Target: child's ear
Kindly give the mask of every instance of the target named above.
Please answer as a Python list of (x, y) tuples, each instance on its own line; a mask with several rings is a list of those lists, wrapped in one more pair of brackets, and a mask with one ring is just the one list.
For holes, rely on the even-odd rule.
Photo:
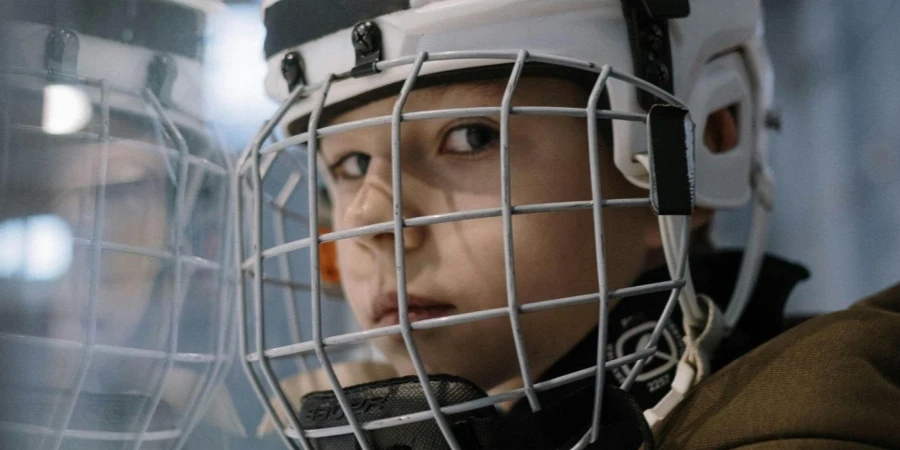
[(738, 127), (733, 107), (725, 107), (712, 112), (707, 118), (703, 139), (706, 146), (712, 153), (716, 154), (725, 153), (734, 148), (738, 143)]
[[(714, 153), (724, 153), (737, 146), (738, 130), (734, 111), (730, 106), (713, 111), (707, 118), (703, 139), (706, 146)], [(713, 210), (697, 206), (694, 211), (691, 218), (692, 230), (696, 230), (708, 223), (713, 215)], [(662, 245), (657, 221), (652, 221), (647, 230), (646, 235), (647, 246), (651, 249), (659, 249)]]

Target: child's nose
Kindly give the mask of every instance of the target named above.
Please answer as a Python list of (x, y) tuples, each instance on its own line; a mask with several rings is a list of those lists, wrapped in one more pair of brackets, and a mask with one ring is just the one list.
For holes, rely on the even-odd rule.
[[(379, 226), (379, 230), (375, 233), (363, 235), (357, 238), (362, 245), (381, 251), (394, 252), (394, 205), (391, 185), (390, 170), (385, 171), (387, 176), (379, 176), (381, 170), (374, 166), (376, 163), (373, 159), (373, 165), (354, 199), (345, 212), (344, 223), (348, 229), (372, 226)], [(404, 250), (410, 251), (420, 247), (424, 239), (425, 231), (423, 227), (403, 227)], [(404, 201), (401, 213), (404, 219), (410, 217), (415, 217), (420, 215), (409, 202)]]

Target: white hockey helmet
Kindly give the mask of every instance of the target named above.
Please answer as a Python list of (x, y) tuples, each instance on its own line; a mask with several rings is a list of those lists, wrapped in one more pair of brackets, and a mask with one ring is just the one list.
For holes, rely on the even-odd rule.
[(223, 413), (207, 416), (224, 428), (235, 428), (233, 406), (220, 385), (228, 369), (233, 348), (230, 253), (233, 236), (227, 216), (230, 164), (201, 118), (202, 62), (208, 11), (220, 6), (218, 0), (25, 0), (4, 2), (0, 36), (5, 47), (0, 51), (0, 138), (3, 144), (0, 168), (0, 294), (5, 310), (0, 328), (2, 411), (0, 417), (1, 447), (18, 449), (101, 448), (168, 449), (182, 447), (212, 401)]
[[(653, 207), (660, 215), (660, 230), (672, 281), (654, 286), (634, 286), (634, 294), (656, 289), (671, 290), (671, 297), (644, 350), (610, 362), (598, 354), (597, 387), (603, 384), (604, 370), (637, 361), (623, 387), (629, 387), (648, 359), (677, 298), (688, 328), (705, 325), (710, 311), (699, 304), (687, 267), (687, 221), (694, 204), (711, 209), (754, 206), (753, 224), (737, 285), (724, 316), (724, 327), (736, 325), (754, 284), (764, 248), (767, 211), (771, 204), (771, 181), (765, 160), (765, 123), (773, 84), (762, 40), (761, 7), (757, 1), (733, 0), (656, 1), (652, 0), (398, 0), (371, 2), (268, 0), (262, 7), (266, 26), (267, 92), (282, 105), (249, 145), (237, 168), (241, 219), (239, 225), (249, 228), (239, 249), (246, 288), (241, 300), (246, 308), (242, 330), (255, 338), (255, 350), (245, 338), (245, 359), (250, 377), (269, 413), (294, 411), (271, 364), (273, 360), (315, 354), (344, 423), (310, 428), (308, 412), (282, 414), (278, 428), (289, 447), (320, 448), (326, 437), (352, 434), (359, 448), (381, 448), (371, 442), (373, 431), (433, 418), (450, 448), (461, 448), (448, 421), (448, 414), (481, 408), (486, 401), (474, 400), (449, 410), (435, 394), (411, 336), (413, 330), (496, 317), (491, 314), (472, 314), (411, 323), (405, 315), (404, 258), (401, 243), (396, 251), (400, 325), (324, 337), (322, 330), (321, 243), (392, 231), (396, 242), (401, 242), (404, 228), (503, 215), (505, 234), (511, 235), (510, 215), (589, 207), (595, 211), (597, 254), (603, 255), (600, 209), (613, 206)], [(590, 131), (598, 119), (612, 119), (611, 145), (615, 166), (630, 183), (649, 190), (649, 198), (611, 201), (594, 192), (592, 201), (581, 205), (510, 205), (509, 200), (495, 210), (463, 211), (432, 217), (404, 217), (400, 212), (400, 171), (397, 145), (392, 150), (394, 221), (323, 234), (316, 170), (317, 138), (369, 127), (390, 125), (396, 142), (403, 122), (473, 115), (499, 115), (506, 125), (511, 114), (564, 115), (587, 118)], [(342, 386), (327, 352), (386, 334), (401, 334), (414, 363), (427, 405), (426, 411), (374, 419), (358, 409), (357, 399)], [(521, 77), (530, 73), (589, 79), (592, 96), (584, 109), (524, 107), (466, 108), (403, 113), (403, 105), (412, 89), (439, 83), (485, 78), (509, 78), (507, 99)], [(272, 346), (264, 316), (276, 288), (289, 290), (285, 302), (297, 301), (298, 292), (309, 291), (309, 315), (289, 307), (287, 320), (311, 325), (311, 336), (294, 331), (293, 342)], [(738, 126), (737, 144), (726, 152), (713, 152), (703, 141), (706, 116), (725, 107), (733, 113)], [(400, 93), (392, 115), (326, 126), (324, 117)], [(530, 378), (522, 338), (515, 336), (524, 385), (512, 395), (526, 398), (537, 409), (536, 392), (573, 379), (549, 380), (536, 385)], [(651, 422), (666, 414), (696, 378), (680, 368), (666, 400), (645, 414)], [(513, 286), (509, 306), (501, 312), (516, 327), (519, 313), (565, 305), (565, 299), (549, 299), (540, 307), (516, 305)], [(309, 280), (293, 273), (287, 255), (301, 250), (309, 253)], [(593, 425), (577, 449), (598, 438), (602, 389), (597, 388)], [(271, 173), (282, 169), (292, 173), (274, 196), (265, 192)], [(308, 214), (286, 208), (296, 190), (306, 190)], [(309, 234), (284, 232), (287, 221), (308, 220)], [(594, 296), (602, 319), (610, 293), (602, 290)], [(265, 145), (277, 127), (290, 137), (271, 145)], [(297, 160), (292, 147), (307, 146), (306, 163)], [(690, 114), (666, 114), (654, 104), (665, 104)], [(278, 230), (270, 237), (259, 229), (271, 222)], [(500, 403), (510, 396), (489, 396), (487, 402)], [(266, 267), (278, 267), (278, 275), (265, 273)], [(604, 323), (600, 323), (600, 346), (604, 341)], [(681, 134), (672, 130), (674, 122), (681, 123)], [(514, 272), (508, 257), (507, 276)], [(596, 141), (589, 151), (596, 157)]]

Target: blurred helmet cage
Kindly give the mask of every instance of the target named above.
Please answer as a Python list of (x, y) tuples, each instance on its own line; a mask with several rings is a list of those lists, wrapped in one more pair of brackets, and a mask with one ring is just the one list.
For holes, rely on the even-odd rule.
[[(0, 88), (4, 93), (2, 122), (3, 156), (0, 160), (3, 213), (0, 219), (27, 219), (27, 209), (11, 211), (20, 194), (54, 185), (53, 173), (69, 169), (48, 161), (35, 163), (29, 153), (47, 155), (66, 164), (65, 153), (84, 155), (69, 162), (89, 168), (90, 180), (81, 189), (94, 207), (72, 219), (87, 232), (72, 237), (73, 252), (84, 251), (84, 267), (70, 267), (86, 278), (85, 298), (74, 298), (69, 326), (77, 328), (74, 334), (56, 336), (49, 325), (15, 327), (4, 325), (0, 332), (7, 382), (0, 431), (3, 443), (18, 448), (181, 448), (202, 416), (227, 372), (234, 347), (232, 244), (233, 236), (230, 195), (231, 165), (200, 117), (201, 65), (206, 14), (219, 5), (215, 0), (147, 0), (133, 3), (113, 0), (29, 0), (6, 5), (8, 14), (3, 23), (4, 53), (0, 54)], [(153, 201), (164, 201), (163, 241), (159, 247), (140, 244), (148, 240), (135, 234), (135, 243), (116, 235), (120, 198), (109, 192), (120, 169), (128, 171), (128, 160), (110, 155), (131, 155), (160, 170), (159, 197), (126, 199), (134, 208), (152, 208)], [(103, 326), (125, 327), (105, 302), (117, 294), (107, 292), (108, 272), (122, 256), (157, 269), (149, 273), (147, 305), (134, 329), (119, 330), (126, 336), (106, 343)], [(49, 86), (62, 86), (82, 92), (92, 116), (81, 128), (58, 132), (48, 131), (46, 112)], [(73, 359), (65, 386), (45, 382), (40, 372), (48, 370), (36, 354)], [(0, 282), (26, 293), (30, 282), (20, 276)], [(171, 404), (173, 385), (179, 388), (178, 405)], [(41, 111), (43, 99), (44, 123), (28, 111)], [(152, 20), (169, 18), (163, 31)], [(30, 169), (34, 185), (22, 184)], [(65, 301), (51, 298), (52, 308)]]
[[(314, 449), (316, 438), (353, 434), (360, 449), (371, 449), (367, 431), (434, 419), (451, 450), (461, 448), (446, 416), (526, 397), (534, 411), (540, 408), (536, 392), (595, 377), (592, 426), (574, 448), (583, 448), (598, 439), (605, 370), (631, 366), (622, 388), (627, 390), (656, 350), (664, 325), (677, 305), (682, 310), (685, 328), (702, 329), (707, 323), (707, 302), (702, 305), (693, 289), (688, 265), (690, 212), (694, 204), (709, 208), (751, 207), (754, 215), (738, 282), (723, 318), (726, 329), (736, 325), (755, 281), (764, 247), (767, 214), (771, 204), (771, 179), (765, 162), (764, 121), (771, 95), (771, 75), (762, 42), (760, 5), (743, 0), (690, 2), (645, 1), (511, 0), (498, 1), (464, 0), (362, 2), (346, 8), (339, 1), (327, 14), (311, 2), (272, 0), (262, 6), (267, 27), (268, 93), (283, 104), (255, 136), (236, 166), (237, 258), (242, 270), (239, 284), (242, 360), (254, 388), (288, 448)], [(403, 124), (420, 119), (499, 116), (501, 205), (493, 209), (459, 211), (423, 217), (404, 217), (399, 138)], [(500, 216), (502, 220), (508, 303), (506, 307), (413, 322), (408, 321), (403, 228)], [(584, 303), (597, 303), (599, 322), (598, 349), (606, 348), (608, 300), (667, 290), (671, 295), (644, 349), (610, 361), (598, 350), (596, 366), (538, 383), (531, 377), (519, 323), (520, 314)], [(436, 328), (501, 317), (510, 318), (523, 388), (456, 405), (439, 406), (412, 335), (413, 330)], [(592, 209), (599, 292), (518, 305), (512, 254), (512, 215), (570, 211)], [(323, 330), (322, 244), (368, 235), (393, 232), (400, 325), (328, 336)], [(510, 203), (509, 118), (513, 115), (567, 116), (586, 119), (592, 192), (591, 201), (514, 205)], [(319, 174), (318, 137), (390, 125), (393, 221), (325, 233)], [(333, 352), (367, 343), (376, 337), (401, 334), (428, 403), (428, 410), (362, 424), (331, 363)], [(670, 281), (613, 290), (607, 289), (602, 225), (604, 208), (652, 208), (657, 212)], [(322, 366), (347, 425), (304, 430), (271, 364), (280, 359), (296, 360), (304, 372), (309, 354)], [(439, 78), (444, 83), (481, 77), (507, 79), (502, 104), (495, 106), (403, 112), (409, 92)], [(510, 106), (518, 79), (537, 67), (590, 80), (590, 96), (584, 108)], [(610, 119), (615, 167), (633, 184), (649, 190), (645, 198), (604, 198), (600, 191), (598, 141), (604, 119)], [(706, 115), (727, 106), (737, 114), (739, 143), (725, 154), (714, 154), (702, 141)], [(323, 116), (399, 93), (392, 114), (321, 127)], [(279, 346), (267, 346), (273, 291), (283, 290), (293, 342)], [(677, 116), (687, 143), (669, 143), (652, 122), (665, 122), (654, 113), (666, 108), (691, 113)], [(671, 389), (677, 399), (695, 380), (680, 365)], [(290, 172), (274, 196), (264, 189), (274, 168)], [(299, 273), (289, 255), (308, 251), (309, 274)], [(293, 18), (321, 15), (334, 23), (299, 26)], [(287, 206), (300, 190), (309, 211), (293, 211)], [(673, 151), (685, 161), (681, 172), (671, 170)], [(283, 232), (291, 222), (306, 231), (293, 237)], [(308, 293), (308, 311), (297, 310), (297, 303)], [(670, 402), (657, 410), (656, 421), (674, 405)], [(271, 241), (261, 230), (274, 227)], [(278, 129), (292, 136), (277, 140)], [(305, 320), (312, 330), (300, 330)]]

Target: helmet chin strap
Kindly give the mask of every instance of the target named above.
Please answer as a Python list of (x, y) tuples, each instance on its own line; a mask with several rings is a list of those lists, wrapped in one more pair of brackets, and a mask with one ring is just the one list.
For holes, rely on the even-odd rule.
[(662, 246), (672, 280), (682, 279), (686, 282), (679, 295), (678, 300), (684, 315), (685, 326), (693, 327), (702, 326), (705, 321), (706, 314), (698, 301), (696, 292), (693, 285), (688, 256), (690, 249), (689, 239), (691, 232), (690, 216), (658, 216)]
[[(684, 397), (691, 388), (697, 384), (710, 373), (710, 360), (715, 350), (727, 333), (726, 325), (723, 316), (712, 299), (695, 291), (692, 282), (686, 254), (689, 250), (690, 216), (659, 216), (659, 223), (663, 247), (672, 279), (685, 279), (685, 285), (677, 295), (683, 314), (683, 321), (685, 352), (678, 363), (675, 375), (669, 391), (655, 406), (644, 411), (644, 416), (651, 427), (667, 416)], [(641, 364), (635, 366), (634, 373), (641, 369)], [(668, 317), (660, 317), (661, 322)]]
[(736, 284), (724, 316), (725, 324), (728, 330), (733, 329), (739, 320), (749, 300), (756, 282), (765, 250), (768, 233), (768, 217), (774, 201), (774, 184), (773, 177), (768, 167), (763, 164), (756, 163), (752, 178), (754, 192), (751, 225)]
[(701, 294), (698, 298), (703, 301), (702, 305), (705, 316), (705, 324), (701, 327), (689, 326), (686, 320), (684, 324), (685, 334), (684, 339), (685, 351), (677, 366), (675, 376), (669, 391), (655, 406), (644, 411), (644, 416), (648, 423), (652, 427), (668, 415), (680, 402), (691, 388), (700, 382), (711, 372), (710, 361), (715, 350), (727, 333), (722, 312), (717, 307), (714, 301), (707, 296)]
[[(761, 261), (764, 255), (768, 216), (773, 200), (773, 182), (771, 174), (763, 164), (757, 164), (753, 174), (754, 196), (752, 221), (746, 247), (737, 281), (727, 309), (723, 314), (709, 297), (697, 294), (694, 289), (689, 267), (682, 253), (689, 251), (690, 216), (659, 216), (659, 225), (664, 254), (673, 280), (683, 278), (686, 282), (678, 296), (679, 303), (683, 312), (686, 350), (678, 365), (670, 390), (658, 404), (643, 413), (651, 427), (666, 417), (684, 397), (690, 389), (710, 373), (709, 360), (720, 342), (736, 325), (748, 302), (757, 279)], [(636, 155), (638, 161), (648, 167), (648, 158), (644, 155)], [(635, 367), (635, 373), (640, 369), (642, 360)], [(632, 377), (622, 387), (627, 388)]]
[[(724, 315), (724, 325), (729, 331), (736, 326), (750, 298), (757, 279), (762, 259), (765, 253), (765, 244), (768, 234), (768, 217), (774, 201), (774, 181), (770, 170), (764, 164), (756, 163), (752, 174), (753, 192), (753, 209), (750, 229), (735, 287)], [(685, 216), (684, 220), (675, 220), (675, 216), (659, 216), (659, 224), (665, 257), (672, 277), (676, 279), (676, 271), (680, 249), (677, 238), (683, 230), (681, 226), (690, 227), (689, 219)], [(697, 300), (697, 295), (694, 290), (689, 266), (684, 268), (684, 278), (686, 282), (679, 299), (686, 323), (692, 326), (702, 326), (706, 321), (706, 316)], [(649, 160), (646, 154), (637, 154), (635, 159), (649, 169)]]

